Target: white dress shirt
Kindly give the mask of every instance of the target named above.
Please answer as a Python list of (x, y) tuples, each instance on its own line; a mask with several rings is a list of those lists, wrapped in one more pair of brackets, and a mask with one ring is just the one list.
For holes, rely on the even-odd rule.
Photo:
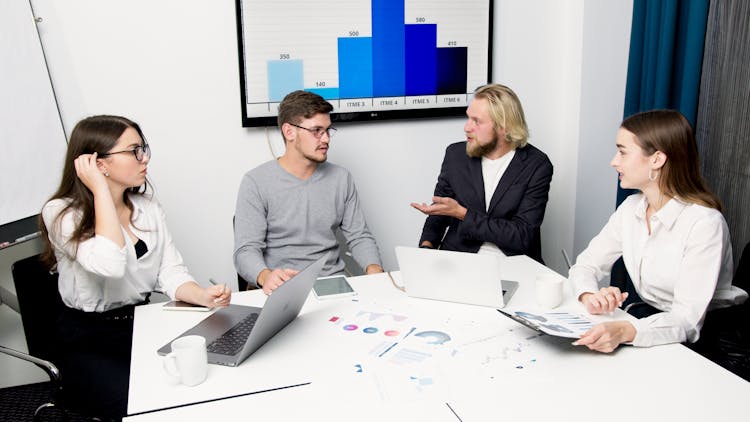
[(632, 322), (637, 332), (632, 345), (647, 346), (688, 341), (697, 342), (707, 310), (725, 307), (745, 302), (747, 293), (731, 284), (733, 261), (727, 225), (721, 213), (712, 208), (672, 199), (650, 217), (651, 235), (646, 224), (647, 201), (644, 195), (638, 194), (627, 198), (610, 218), (607, 224), (578, 257), (569, 274), (577, 298), (584, 292), (597, 292), (597, 282), (608, 276), (615, 260), (621, 256), (638, 294), (642, 300), (663, 312)]
[(125, 246), (121, 248), (108, 238), (97, 235), (76, 245), (69, 241), (80, 217), (80, 211), (68, 210), (55, 224), (55, 220), (69, 200), (65, 199), (56, 199), (47, 203), (42, 210), (42, 215), (55, 251), (59, 276), (58, 286), (63, 302), (69, 307), (89, 312), (100, 312), (143, 301), (148, 293), (160, 290), (173, 299), (178, 286), (194, 279), (188, 272), (167, 228), (163, 209), (155, 199), (147, 195), (129, 195), (134, 207), (130, 231), (147, 244), (148, 250), (139, 260), (136, 255), (133, 243), (123, 227)]

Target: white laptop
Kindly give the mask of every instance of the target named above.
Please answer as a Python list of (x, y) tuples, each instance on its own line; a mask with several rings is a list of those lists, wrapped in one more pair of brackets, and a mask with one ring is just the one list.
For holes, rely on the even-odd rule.
[(493, 254), (480, 254), (398, 246), (395, 249), (406, 293), (413, 297), (439, 300), (500, 308), (504, 307), (518, 288), (518, 282), (501, 279), (501, 257)]

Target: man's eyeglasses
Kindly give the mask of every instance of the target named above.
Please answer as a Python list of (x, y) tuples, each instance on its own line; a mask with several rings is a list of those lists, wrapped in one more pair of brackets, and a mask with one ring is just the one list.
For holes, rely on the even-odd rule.
[(318, 127), (309, 128), (303, 127), (292, 123), (288, 123), (291, 125), (298, 128), (306, 130), (312, 133), (315, 138), (318, 139), (322, 138), (324, 134), (328, 135), (329, 139), (333, 137), (337, 130), (335, 127), (329, 126), (328, 128)]
[(97, 155), (100, 157), (104, 157), (116, 154), (125, 153), (132, 153), (139, 162), (143, 160), (144, 156), (148, 156), (150, 159), (151, 155), (150, 146), (147, 144), (137, 146), (130, 150), (126, 150), (104, 153)]

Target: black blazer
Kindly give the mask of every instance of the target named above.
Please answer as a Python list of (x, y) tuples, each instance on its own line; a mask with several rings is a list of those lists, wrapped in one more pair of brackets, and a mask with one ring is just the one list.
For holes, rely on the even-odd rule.
[(540, 229), (545, 212), (553, 169), (551, 162), (544, 153), (530, 144), (518, 149), (498, 184), (492, 197), (488, 211), (485, 205), (484, 185), (480, 158), (469, 158), (466, 153), (466, 142), (458, 142), (447, 147), (434, 195), (453, 198), (468, 210), (463, 221), (448, 216), (428, 216), (424, 225), (420, 242), (429, 241), (436, 247), (442, 249), (467, 252), (477, 252), (484, 241), (494, 243), (507, 255), (525, 254), (542, 263)]

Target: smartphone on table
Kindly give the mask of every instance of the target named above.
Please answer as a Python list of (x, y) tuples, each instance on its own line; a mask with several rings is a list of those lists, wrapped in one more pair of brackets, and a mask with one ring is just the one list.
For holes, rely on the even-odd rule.
[(356, 296), (357, 292), (353, 289), (344, 276), (336, 275), (335, 276), (321, 277), (316, 280), (313, 287), (313, 291), (317, 299), (321, 300), (326, 299), (338, 298)]
[(211, 310), (211, 308), (185, 302), (177, 300), (173, 300), (165, 303), (162, 307), (163, 310), (186, 311), (207, 311)]

